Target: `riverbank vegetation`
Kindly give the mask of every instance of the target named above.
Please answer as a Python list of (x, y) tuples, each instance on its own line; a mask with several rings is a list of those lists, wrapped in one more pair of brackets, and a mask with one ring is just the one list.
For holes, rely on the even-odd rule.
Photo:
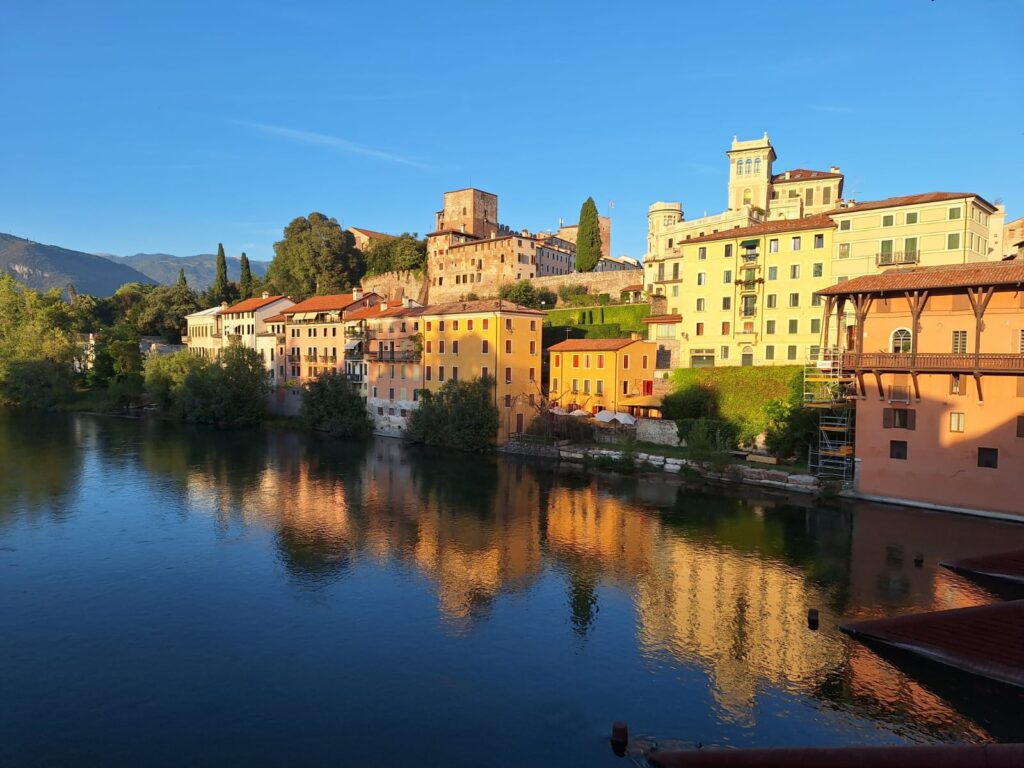
[(436, 392), (424, 389), (419, 391), (419, 407), (411, 412), (405, 437), (412, 441), (428, 445), (468, 451), (483, 451), (493, 446), (498, 432), (500, 415), (494, 400), (495, 380), (488, 376), (468, 381), (449, 380)]
[(300, 415), (301, 420), (308, 428), (340, 437), (366, 437), (372, 430), (372, 424), (360, 394), (342, 373), (328, 372), (308, 384), (303, 394)]

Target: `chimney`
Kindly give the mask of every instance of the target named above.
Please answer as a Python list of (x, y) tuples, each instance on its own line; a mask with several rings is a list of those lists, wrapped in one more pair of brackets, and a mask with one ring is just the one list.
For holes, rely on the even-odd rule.
[(267, 299), (269, 298), (269, 294), (267, 291), (263, 291), (262, 294), (262, 299)]
[(355, 302), (363, 298), (363, 293), (361, 287), (354, 287), (352, 290), (352, 297)]
[(228, 302), (224, 301), (222, 301), (220, 305), (222, 311), (227, 309), (229, 306)]
[(789, 180), (791, 176), (791, 172), (787, 170), (785, 173), (785, 177), (783, 177), (787, 180)]
[(834, 165), (830, 167), (830, 172), (835, 174), (839, 174), (841, 171), (840, 172), (840, 167)]
[(388, 309), (388, 305), (387, 300), (383, 300), (385, 301), (380, 302), (380, 309), (382, 312), (387, 310)]
[(411, 308), (412, 306), (412, 301), (410, 297), (403, 297), (402, 299), (402, 303), (403, 307), (407, 308)]

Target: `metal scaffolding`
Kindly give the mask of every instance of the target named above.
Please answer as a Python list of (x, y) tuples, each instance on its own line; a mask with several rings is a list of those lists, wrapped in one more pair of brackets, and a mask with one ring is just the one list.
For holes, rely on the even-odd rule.
[(804, 371), (804, 406), (819, 410), (819, 427), (816, 441), (809, 449), (808, 464), (810, 473), (816, 476), (838, 480), (845, 484), (853, 481), (854, 473), (855, 401), (855, 378), (851, 372), (844, 371), (842, 350), (834, 348), (822, 348), (815, 359), (810, 360)]

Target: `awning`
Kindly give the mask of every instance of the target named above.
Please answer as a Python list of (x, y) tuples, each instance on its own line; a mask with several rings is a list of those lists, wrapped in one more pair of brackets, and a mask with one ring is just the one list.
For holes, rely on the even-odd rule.
[(746, 248), (750, 248), (757, 247), (760, 243), (760, 239), (749, 239), (741, 242), (739, 246)]
[(357, 348), (362, 342), (358, 340), (353, 341), (346, 342), (345, 349), (348, 350), (353, 350)]
[(315, 319), (317, 313), (313, 312), (300, 312), (292, 314), (291, 318), (294, 321), (302, 321)]
[(620, 399), (619, 403), (624, 406), (644, 408), (661, 408), (662, 404), (662, 398), (658, 396), (642, 396), (624, 397)]

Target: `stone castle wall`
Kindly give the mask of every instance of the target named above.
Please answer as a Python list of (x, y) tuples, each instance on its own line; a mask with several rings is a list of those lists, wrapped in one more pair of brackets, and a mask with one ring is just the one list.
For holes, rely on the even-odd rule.
[(590, 294), (597, 295), (606, 292), (616, 299), (622, 290), (628, 285), (643, 284), (643, 269), (606, 272), (574, 273), (566, 275), (558, 275), (535, 278), (532, 282), (537, 289), (544, 288), (557, 292), (559, 285), (586, 285)]
[(408, 270), (402, 270), (364, 277), (361, 282), (364, 292), (374, 291), (386, 299), (394, 301), (407, 297), (424, 304), (427, 303), (429, 282), (425, 273), (418, 273)]

